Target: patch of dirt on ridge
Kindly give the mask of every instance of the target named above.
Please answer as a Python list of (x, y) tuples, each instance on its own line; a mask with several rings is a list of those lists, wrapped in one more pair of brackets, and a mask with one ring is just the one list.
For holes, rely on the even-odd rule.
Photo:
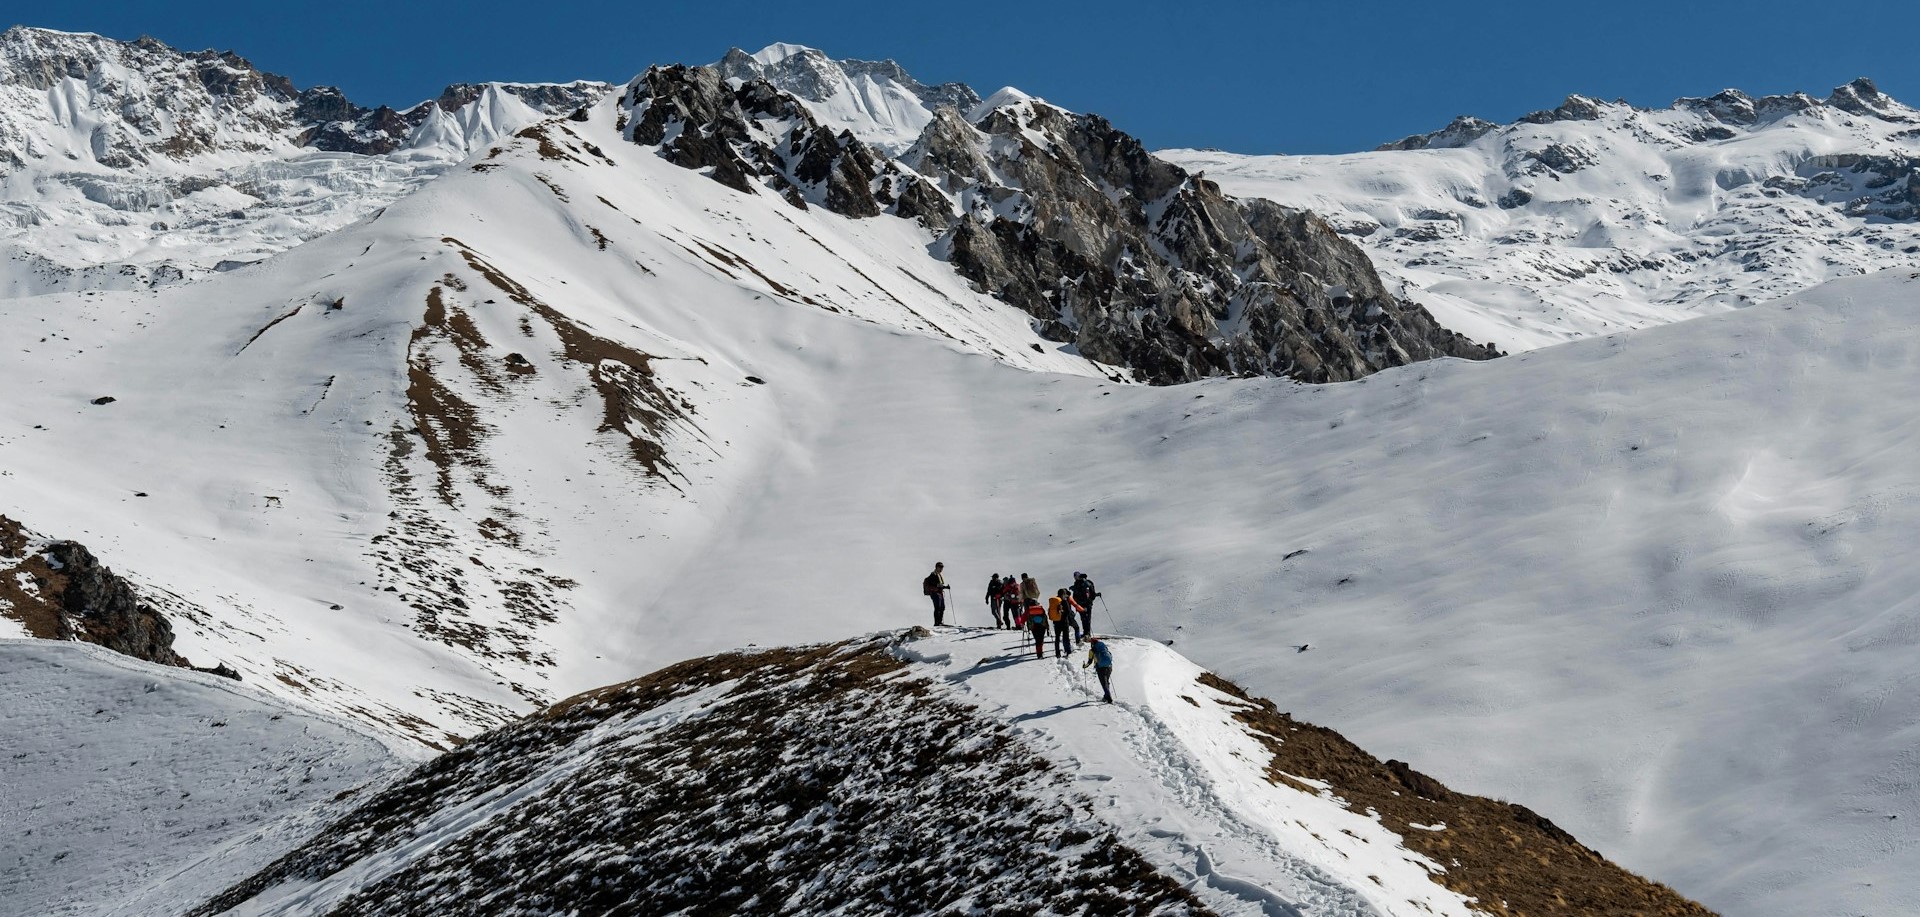
[(586, 367), (591, 381), (603, 404), (602, 432), (616, 432), (628, 437), (631, 456), (652, 476), (677, 488), (670, 477), (680, 474), (667, 455), (663, 442), (673, 424), (680, 423), (698, 429), (686, 419), (683, 404), (659, 383), (651, 366), (654, 357), (593, 333), (533, 295), (527, 288), (503, 273), (458, 240), (447, 236), (442, 241), (457, 248), (472, 270), (517, 303), (525, 307), (548, 324), (559, 338), (564, 360)]
[(1435, 881), (1460, 894), (1477, 899), (1475, 907), (1490, 914), (1527, 917), (1712, 917), (1712, 912), (1667, 887), (1632, 874), (1584, 845), (1543, 817), (1521, 805), (1457, 793), (1400, 761), (1382, 762), (1332, 730), (1302, 722), (1226, 680), (1207, 672), (1200, 677), (1201, 683), (1242, 702), (1234, 714), (1273, 755), (1266, 772), (1270, 781), (1299, 789), (1294, 776), (1325, 782), (1355, 812), (1375, 811), (1383, 825), (1403, 838), (1404, 846), (1441, 864), (1446, 871), (1433, 876)]
[[(1002, 917), (1040, 913), (1178, 917), (1210, 913), (1191, 893), (1115, 838), (1066, 778), (1021, 744), (1013, 728), (933, 693), (878, 641), (720, 655), (681, 663), (634, 681), (581, 694), (424, 764), (282, 859), (198, 908), (196, 915), (221, 914), (285, 883), (311, 883), (462, 820), (434, 850), (412, 856), (380, 881), (356, 889), (328, 913), (372, 917), (429, 913), (689, 915), (966, 913)], [(458, 815), (485, 799), (505, 800), (483, 819)], [(684, 702), (670, 716), (646, 716), (675, 700)], [(701, 691), (710, 692), (697, 706), (683, 701)]]
[(480, 486), (486, 489), (487, 463), (478, 445), (492, 431), (480, 419), (475, 407), (456, 393), (437, 376), (430, 343), (436, 338), (451, 338), (459, 347), (459, 336), (450, 328), (440, 286), (430, 291), (422, 324), (413, 330), (408, 347), (408, 407), (425, 447), (426, 456), (437, 469), (436, 494), (449, 506), (458, 505), (454, 485), (455, 468), (466, 469)]
[(0, 514), (0, 615), (19, 622), (31, 637), (52, 640), (73, 639), (72, 629), (63, 613), (59, 598), (66, 588), (65, 576), (52, 568), (39, 548), (44, 546), (18, 523)]

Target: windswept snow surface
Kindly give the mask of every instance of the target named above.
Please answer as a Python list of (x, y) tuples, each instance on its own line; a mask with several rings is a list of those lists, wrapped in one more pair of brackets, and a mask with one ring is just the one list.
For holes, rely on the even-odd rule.
[[(947, 562), (960, 614), (985, 621), (974, 591), (994, 572), (1035, 572), (1050, 589), (1086, 569), (1107, 593), (1095, 625), (1170, 641), (1200, 664), (1464, 791), (1522, 801), (1621, 863), (1728, 913), (1890, 912), (1920, 895), (1913, 808), (1920, 794), (1920, 715), (1912, 662), (1920, 636), (1920, 480), (1911, 392), (1920, 391), (1919, 280), (1908, 270), (1839, 281), (1772, 304), (1477, 364), (1440, 360), (1329, 387), (1231, 379), (1157, 390), (1108, 382), (1102, 369), (1035, 337), (1024, 315), (973, 292), (926, 252), (932, 240), (904, 219), (850, 220), (723, 187), (620, 139), (605, 101), (586, 123), (558, 122), (352, 226), (248, 269), (160, 293), (43, 296), (0, 311), (0, 505), (33, 529), (82, 540), (120, 573), (195, 610), (175, 618), (183, 653), (202, 665), (229, 660), (257, 686), (439, 744), (563, 695), (733, 645), (814, 643), (925, 618), (916, 586), (936, 558)], [(657, 427), (603, 405), (605, 379), (659, 387)], [(409, 392), (447, 409), (442, 389), (472, 406), (472, 443), (454, 438), (462, 413), (410, 409)], [(579, 345), (587, 332), (651, 359)]]
[[(1208, 150), (1166, 150), (1156, 154), (1217, 182), (1229, 194), (1267, 199), (1319, 213), (1364, 247), (1386, 277), (1406, 284), (1403, 295), (1426, 306), (1445, 326), (1512, 351), (1712, 314), (1793, 293), (1831, 279), (1920, 262), (1920, 183), (1912, 169), (1920, 154), (1919, 113), (1882, 96), (1879, 115), (1799, 96), (1754, 100), (1731, 90), (1707, 99), (1681, 100), (1671, 109), (1649, 110), (1579, 98), (1527, 121), (1435, 141), (1433, 148), (1314, 156), (1248, 155)], [(1836, 90), (1836, 99), (1858, 92), (1856, 84)]]
[(327, 814), (318, 810), (338, 795), (395, 772), (408, 761), (361, 727), (323, 717), (220, 678), (141, 662), (86, 644), (0, 639), (0, 731), (7, 754), (0, 767), (0, 915), (32, 917), (177, 914), (301, 842)]

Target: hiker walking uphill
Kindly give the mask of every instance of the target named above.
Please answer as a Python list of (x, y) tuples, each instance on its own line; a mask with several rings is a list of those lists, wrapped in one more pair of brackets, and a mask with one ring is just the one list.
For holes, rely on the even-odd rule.
[(943, 574), (944, 564), (937, 561), (933, 570), (923, 581), (923, 591), (933, 603), (934, 626), (944, 626), (945, 594), (951, 587), (945, 582)]
[(1001, 577), (998, 573), (993, 573), (986, 589), (985, 598), (995, 623), (996, 628), (1005, 628), (1005, 622), (1001, 594), (1004, 584)]
[(1049, 601), (1047, 616), (1053, 627), (1055, 638), (1055, 658), (1064, 658), (1070, 654), (1075, 643), (1074, 636), (1079, 627), (1076, 615), (1078, 607), (1070, 596), (1068, 589), (1062, 588)]
[(1113, 703), (1111, 692), (1111, 678), (1113, 666), (1113, 658), (1110, 650), (1100, 637), (1090, 637), (1088, 657), (1082, 668), (1093, 667), (1103, 690), (1103, 703)]
[(1025, 624), (1034, 641), (1035, 658), (1044, 658), (1044, 650), (1049, 623), (1047, 615), (1037, 599), (1025, 605), (1022, 613)]
[(1092, 580), (1085, 573), (1075, 572), (1071, 592), (1073, 600), (1080, 606), (1081, 628), (1083, 635), (1091, 633), (1091, 618), (1093, 603), (1100, 595)]
[(1030, 574), (1021, 573), (1021, 584), (1022, 596), (1026, 604), (1038, 604), (1042, 595), (1041, 588), (1037, 581)]

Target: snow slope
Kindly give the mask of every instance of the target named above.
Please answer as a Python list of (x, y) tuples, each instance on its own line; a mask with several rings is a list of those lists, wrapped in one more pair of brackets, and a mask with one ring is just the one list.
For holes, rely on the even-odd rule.
[(1914, 895), (1912, 807), (1915, 797), (1913, 546), (1920, 541), (1913, 435), (1915, 278), (1903, 270), (1836, 282), (1777, 303), (1477, 364), (1439, 360), (1332, 387), (1233, 379), (1158, 390), (1124, 385), (1034, 337), (1024, 316), (973, 292), (927, 255), (928, 236), (904, 219), (850, 220), (725, 187), (619, 141), (610, 101), (584, 122), (555, 122), (353, 226), (250, 268), (172, 291), (23, 298), (0, 314), (0, 498), (24, 524), (83, 540), (118, 571), (178, 599), (181, 651), (198, 662), (231, 661), (253, 684), (440, 745), (564, 694), (719, 648), (837, 638), (923, 616), (914, 586), (942, 558), (963, 592), (993, 572), (1037, 572), (1050, 587), (1086, 569), (1106, 588), (1116, 629), (1169, 640), (1199, 663), (1463, 790), (1522, 800), (1609, 856), (1727, 912), (1790, 915), (1833, 907), (1884, 911)]
[(136, 661), (84, 644), (0, 639), (0, 730), (9, 754), (0, 763), (0, 900), (0, 914), (40, 917), (60, 915), (175, 915), (303, 840), (328, 802), (420, 756), (396, 752), (361, 727), (323, 717), (211, 676)]
[(1229, 194), (1263, 197), (1323, 214), (1348, 234), (1446, 326), (1512, 351), (1669, 322), (1772, 299), (1830, 279), (1915, 263), (1920, 254), (1920, 183), (1912, 168), (1920, 153), (1920, 114), (1857, 80), (1822, 101), (1799, 95), (1754, 99), (1732, 90), (1653, 111), (1572, 96), (1565, 105), (1502, 127), (1464, 117), (1447, 129), (1367, 153), (1326, 156), (1250, 156), (1218, 151), (1172, 150), (1158, 154), (1220, 183)]

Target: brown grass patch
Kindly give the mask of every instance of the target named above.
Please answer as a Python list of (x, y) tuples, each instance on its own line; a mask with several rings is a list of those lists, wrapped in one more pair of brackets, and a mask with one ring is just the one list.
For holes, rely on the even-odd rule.
[[(1400, 761), (1381, 762), (1332, 730), (1301, 722), (1222, 678), (1206, 672), (1200, 682), (1242, 702), (1234, 714), (1273, 755), (1266, 771), (1271, 782), (1297, 786), (1293, 775), (1327, 783), (1356, 812), (1374, 811), (1383, 825), (1401, 836), (1407, 849), (1425, 855), (1446, 868), (1434, 880), (1460, 894), (1476, 899), (1476, 907), (1490, 914), (1539, 917), (1711, 917), (1712, 912), (1667, 887), (1632, 874), (1584, 845), (1543, 817), (1521, 805), (1457, 793)], [(1442, 831), (1413, 828), (1412, 824), (1446, 826)]]
[(33, 539), (20, 523), (0, 514), (0, 615), (19, 622), (32, 638), (66, 640), (75, 638), (73, 627), (63, 611), (60, 599), (66, 588), (66, 578), (49, 564), (41, 552), (33, 549)]

